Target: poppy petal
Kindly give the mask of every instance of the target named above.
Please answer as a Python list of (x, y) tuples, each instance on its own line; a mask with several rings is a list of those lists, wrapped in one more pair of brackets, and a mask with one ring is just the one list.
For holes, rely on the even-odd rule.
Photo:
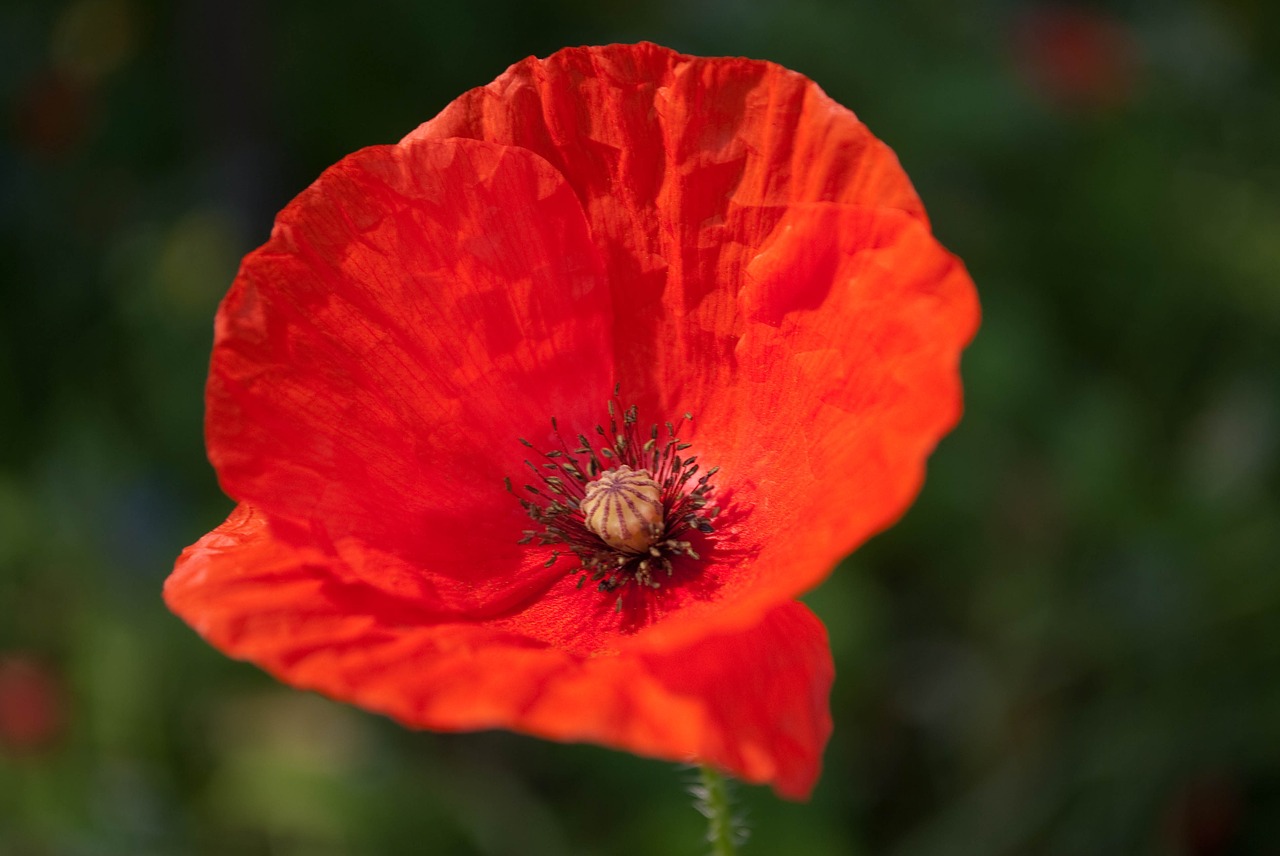
[(507, 597), (504, 587), (536, 585), (538, 558), (514, 544), (526, 519), (502, 482), (524, 468), (516, 438), (558, 412), (596, 411), (613, 374), (609, 337), (610, 297), (581, 207), (563, 178), (541, 158), (527, 151), (471, 140), (428, 141), (360, 150), (334, 166), (281, 213), (269, 242), (247, 258), (219, 313), (208, 391), (206, 429), (210, 456), (229, 495), (255, 504), (298, 529), (296, 539), (328, 544), (353, 574), (386, 590), (450, 608), (471, 609), (479, 599)]
[[(656, 632), (678, 640), (689, 627), (709, 620), (736, 623), (780, 600), (788, 600), (818, 584), (844, 555), (903, 514), (923, 484), (925, 459), (961, 416), (960, 352), (977, 330), (979, 311), (974, 288), (961, 263), (937, 243), (923, 222), (898, 210), (821, 203), (793, 206), (746, 269), (737, 299), (744, 322), (728, 341), (717, 387), (705, 391), (691, 437), (703, 458), (721, 465), (722, 505), (742, 512), (728, 515), (721, 534), (750, 559), (735, 566), (721, 594), (725, 602), (688, 611)], [(726, 602), (745, 613), (735, 617)]]
[(740, 58), (698, 58), (644, 43), (565, 49), (543, 59), (530, 58), (515, 65), (489, 85), (467, 92), (405, 138), (410, 140), (468, 137), (518, 146), (537, 153), (558, 169), (578, 194), (605, 259), (615, 307), (615, 360), (626, 397), (661, 419), (679, 417), (720, 381), (721, 343), (738, 321), (734, 293), (745, 269), (792, 204), (823, 201), (898, 209), (926, 223), (923, 207), (895, 155), (854, 116), (803, 75), (771, 63)]
[(707, 635), (677, 650), (584, 657), (481, 623), (426, 623), (401, 600), (331, 575), (324, 556), (275, 539), (262, 512), (242, 503), (223, 525), (183, 552), (165, 588), (166, 603), (215, 646), (233, 656), (253, 661), (281, 680), (389, 715), (406, 725), (439, 730), (509, 729), (554, 740), (596, 743), (662, 759), (713, 764), (749, 782), (769, 782), (782, 797), (805, 799), (817, 780), (822, 749), (832, 729), (827, 704), (833, 671), (824, 627), (802, 604), (787, 603), (770, 610), (754, 628), (735, 633)]

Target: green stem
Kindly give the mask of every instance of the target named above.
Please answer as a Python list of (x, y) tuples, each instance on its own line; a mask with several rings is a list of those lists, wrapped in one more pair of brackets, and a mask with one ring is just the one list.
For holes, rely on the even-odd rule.
[(695, 794), (698, 798), (697, 808), (708, 820), (709, 824), (707, 838), (711, 845), (711, 856), (735, 856), (740, 836), (737, 821), (734, 815), (727, 783), (725, 777), (708, 765), (701, 765), (700, 770), (700, 786), (695, 789)]

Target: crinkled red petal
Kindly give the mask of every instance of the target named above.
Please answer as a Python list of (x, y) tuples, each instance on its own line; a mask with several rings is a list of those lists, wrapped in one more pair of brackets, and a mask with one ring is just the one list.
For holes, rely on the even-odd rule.
[(802, 604), (786, 603), (768, 611), (755, 626), (735, 633), (709, 635), (663, 653), (622, 652), (594, 657), (574, 654), (485, 621), (427, 622), (400, 600), (360, 583), (339, 580), (322, 553), (300, 549), (273, 536), (262, 512), (241, 504), (224, 524), (184, 552), (165, 588), (166, 603), (215, 646), (232, 655), (255, 662), (281, 680), (392, 716), (406, 725), (442, 730), (509, 729), (554, 740), (591, 742), (662, 759), (713, 764), (749, 782), (769, 782), (783, 797), (805, 799), (816, 782), (823, 748), (831, 730), (827, 700), (834, 673), (824, 628)]
[(637, 399), (643, 410), (678, 416), (723, 380), (720, 349), (713, 345), (739, 321), (736, 297), (745, 269), (794, 203), (827, 201), (904, 211), (924, 221), (924, 210), (894, 154), (848, 110), (834, 102), (806, 77), (771, 63), (745, 59), (689, 57), (651, 44), (565, 49), (543, 60), (531, 58), (517, 64), (489, 85), (464, 94), (405, 139), (476, 138), (529, 149), (553, 164), (577, 192), (605, 259), (614, 296), (615, 360), (627, 395)]
[(794, 206), (746, 270), (737, 298), (742, 322), (723, 342), (722, 388), (706, 390), (692, 437), (701, 458), (721, 465), (727, 513), (718, 525), (716, 544), (731, 566), (715, 602), (697, 602), (645, 636), (647, 645), (678, 644), (707, 625), (735, 625), (818, 584), (845, 554), (902, 515), (923, 484), (925, 458), (961, 415), (960, 352), (975, 331), (979, 313), (972, 284), (962, 265), (935, 242), (924, 223), (900, 211), (818, 203)]
[(515, 438), (544, 426), (550, 414), (597, 413), (613, 372), (610, 342), (611, 298), (578, 200), (558, 172), (533, 153), (485, 142), (451, 139), (363, 149), (335, 165), (281, 213), (269, 243), (248, 257), (219, 311), (207, 397), (206, 429), (210, 456), (228, 493), (270, 512), (300, 542), (320, 544), (346, 560), (334, 566), (392, 593), (420, 600), (423, 607), (458, 612), (506, 608), (547, 586), (540, 558), (515, 544), (527, 519), (502, 484), (505, 476), (521, 477), (524, 453)]

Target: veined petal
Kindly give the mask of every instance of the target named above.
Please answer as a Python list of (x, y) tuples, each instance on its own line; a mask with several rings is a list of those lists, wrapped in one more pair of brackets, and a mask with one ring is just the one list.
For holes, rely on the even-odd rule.
[(793, 206), (746, 270), (737, 297), (742, 323), (716, 376), (719, 387), (706, 391), (690, 434), (701, 458), (718, 463), (726, 513), (717, 523), (718, 577), (724, 582), (712, 598), (684, 603), (684, 608), (634, 641), (649, 646), (679, 644), (711, 627), (742, 627), (775, 603), (789, 600), (819, 584), (842, 557), (902, 515), (923, 485), (925, 459), (961, 416), (962, 402), (958, 357), (978, 326), (979, 311), (972, 283), (960, 262), (936, 243), (923, 222), (897, 210), (818, 203)]
[(625, 393), (646, 411), (676, 416), (699, 405), (706, 392), (717, 387), (726, 338), (740, 322), (736, 297), (744, 270), (793, 203), (824, 201), (897, 209), (925, 222), (923, 207), (893, 153), (854, 116), (804, 76), (771, 63), (745, 59), (690, 57), (650, 44), (565, 49), (545, 59), (530, 58), (515, 65), (489, 85), (464, 94), (405, 139), (471, 137), (527, 148), (554, 164), (578, 194), (605, 259), (615, 309), (614, 358)]
[(706, 635), (681, 648), (658, 653), (618, 652), (595, 656), (579, 655), (481, 621), (433, 621), (414, 611), (405, 601), (333, 575), (323, 554), (274, 539), (263, 513), (241, 504), (222, 525), (184, 552), (165, 588), (166, 603), (215, 646), (233, 656), (253, 661), (281, 680), (383, 713), (409, 726), (442, 730), (508, 729), (554, 740), (596, 743), (662, 759), (713, 764), (750, 782), (769, 782), (783, 797), (806, 798), (816, 781), (831, 724), (827, 706), (833, 671), (825, 630), (803, 605), (788, 602), (768, 612), (753, 628), (734, 633)]
[(557, 414), (595, 413), (613, 374), (609, 327), (610, 297), (581, 207), (571, 189), (551, 166), (531, 152), (486, 142), (430, 140), (361, 150), (333, 167), (280, 214), (270, 242), (247, 258), (219, 313), (207, 398), (206, 429), (210, 455), (228, 494), (264, 508), (302, 540), (326, 545), (365, 581), (396, 593), (471, 609), (482, 593), (500, 598), (512, 586), (537, 585), (536, 558), (516, 546), (524, 515), (503, 487), (504, 476), (520, 478), (523, 456), (515, 439)]

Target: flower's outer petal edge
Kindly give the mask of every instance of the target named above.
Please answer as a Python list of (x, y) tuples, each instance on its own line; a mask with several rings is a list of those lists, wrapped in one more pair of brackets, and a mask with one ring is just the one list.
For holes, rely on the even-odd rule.
[(753, 628), (732, 634), (712, 634), (670, 652), (581, 657), (479, 624), (423, 624), (402, 602), (361, 584), (339, 581), (322, 566), (323, 559), (274, 538), (262, 512), (242, 503), (225, 523), (183, 553), (165, 587), (165, 602), (209, 642), (230, 656), (252, 661), (282, 681), (389, 715), (408, 726), (448, 731), (504, 728), (559, 741), (590, 742), (662, 759), (713, 764), (748, 782), (769, 783), (784, 798), (807, 799), (818, 777), (822, 751), (832, 729), (827, 700), (834, 673), (824, 627), (802, 604), (788, 603), (769, 611)]
[(207, 396), (206, 432), (209, 454), (226, 493), (270, 513), (278, 533), (343, 558), (332, 565), (338, 572), (439, 611), (501, 610), (535, 596), (549, 583), (539, 556), (515, 543), (527, 521), (516, 500), (502, 489), (504, 477), (524, 482), (526, 451), (515, 439), (530, 432), (550, 433), (549, 416), (595, 415), (612, 376), (610, 335), (611, 299), (580, 203), (556, 170), (533, 152), (476, 140), (429, 140), (360, 150), (332, 167), (281, 212), (267, 244), (248, 256), (218, 312)]

